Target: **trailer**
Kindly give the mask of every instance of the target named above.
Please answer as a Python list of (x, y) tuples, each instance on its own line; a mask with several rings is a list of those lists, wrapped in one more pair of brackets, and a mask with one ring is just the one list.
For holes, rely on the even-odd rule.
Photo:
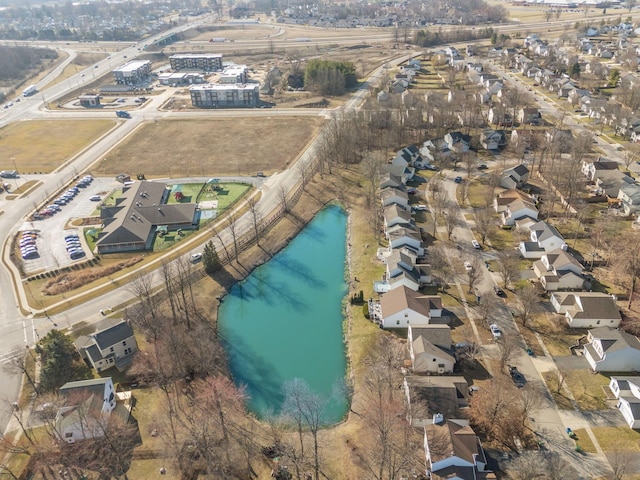
[(30, 96), (36, 93), (37, 91), (36, 85), (31, 85), (29, 86), (23, 90), (23, 96), (26, 97)]

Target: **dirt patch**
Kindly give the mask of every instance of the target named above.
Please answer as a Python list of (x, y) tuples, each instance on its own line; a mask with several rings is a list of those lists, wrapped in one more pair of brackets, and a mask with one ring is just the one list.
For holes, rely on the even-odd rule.
[(114, 126), (115, 122), (108, 120), (58, 120), (54, 121), (37, 121), (15, 122), (5, 127), (0, 130), (0, 150), (3, 154), (0, 158), (0, 169), (14, 170), (14, 165), (20, 173), (50, 173), (82, 149), (105, 133)]
[[(284, 169), (304, 151), (306, 146), (317, 134), (323, 120), (316, 117), (274, 117), (265, 118), (245, 118), (175, 121), (171, 120), (147, 123), (100, 162), (92, 171), (95, 175), (111, 176), (128, 170), (132, 174), (143, 173), (148, 177), (231, 176), (254, 175), (260, 170), (268, 175)], [(134, 164), (136, 171), (130, 171)]]
[(114, 265), (103, 267), (99, 267), (91, 268), (76, 272), (69, 272), (58, 276), (46, 283), (42, 291), (43, 295), (56, 295), (70, 291), (100, 278), (103, 278), (133, 265), (143, 260), (144, 256), (137, 256), (126, 261), (120, 262)]

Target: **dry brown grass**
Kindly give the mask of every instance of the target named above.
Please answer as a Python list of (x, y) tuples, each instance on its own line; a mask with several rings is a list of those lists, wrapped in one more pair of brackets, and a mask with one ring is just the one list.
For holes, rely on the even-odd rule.
[(108, 276), (139, 263), (143, 260), (144, 256), (137, 256), (128, 260), (109, 266), (89, 268), (81, 271), (73, 271), (57, 276), (46, 283), (42, 291), (43, 295), (58, 295), (70, 291), (94, 281)]
[(148, 177), (224, 176), (253, 175), (259, 171), (269, 174), (285, 169), (317, 134), (323, 120), (315, 117), (274, 117), (265, 118), (242, 118), (199, 120), (162, 121), (145, 124), (92, 169), (93, 174), (109, 176), (130, 170), (135, 165), (134, 173), (143, 173)]
[(109, 120), (85, 120), (70, 120), (14, 122), (0, 130), (0, 169), (14, 169), (14, 164), (20, 173), (49, 173), (57, 168), (114, 126), (116, 122)]

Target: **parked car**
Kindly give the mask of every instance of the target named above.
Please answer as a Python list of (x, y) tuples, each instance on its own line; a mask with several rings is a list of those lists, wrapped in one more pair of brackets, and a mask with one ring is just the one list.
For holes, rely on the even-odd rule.
[(463, 179), (462, 178), (461, 176), (457, 176), (456, 178), (455, 176), (454, 182), (457, 183), (461, 183)]
[(506, 294), (502, 289), (496, 286), (493, 287), (493, 288), (496, 295), (502, 298), (506, 298), (507, 295)]
[(478, 170), (484, 170), (488, 168), (489, 167), (485, 164), (483, 163), (477, 166)]
[(491, 324), (490, 326), (490, 330), (492, 335), (494, 339), (498, 339), (501, 338), (502, 334), (501, 330), (499, 328), (496, 324)]
[(526, 382), (526, 378), (525, 377), (522, 373), (518, 371), (517, 367), (513, 366), (509, 366), (509, 373), (515, 385), (520, 388), (525, 386)]
[(90, 201), (100, 201), (101, 199), (102, 198), (98, 195), (94, 195), (89, 198)]
[(469, 261), (465, 261), (464, 263), (464, 267), (466, 271), (470, 271), (473, 270), (473, 267)]
[(422, 204), (412, 205), (412, 210), (417, 211), (428, 211), (428, 207), (426, 205)]
[(190, 256), (190, 261), (191, 263), (195, 263), (199, 262), (202, 258), (202, 253), (198, 252), (199, 253), (195, 253)]
[(481, 246), (478, 241), (474, 239), (471, 243), (472, 243), (472, 246), (476, 249), (480, 249), (481, 247)]
[(427, 170), (433, 171), (437, 171), (438, 169), (434, 165), (430, 164), (429, 164), (424, 167)]

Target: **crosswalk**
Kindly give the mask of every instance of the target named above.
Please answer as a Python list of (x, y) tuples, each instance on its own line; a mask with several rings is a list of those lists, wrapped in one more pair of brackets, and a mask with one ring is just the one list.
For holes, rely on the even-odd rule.
[(17, 358), (24, 353), (20, 350), (16, 348), (11, 351), (7, 353), (0, 354), (0, 364), (4, 365), (8, 364), (13, 360)]

